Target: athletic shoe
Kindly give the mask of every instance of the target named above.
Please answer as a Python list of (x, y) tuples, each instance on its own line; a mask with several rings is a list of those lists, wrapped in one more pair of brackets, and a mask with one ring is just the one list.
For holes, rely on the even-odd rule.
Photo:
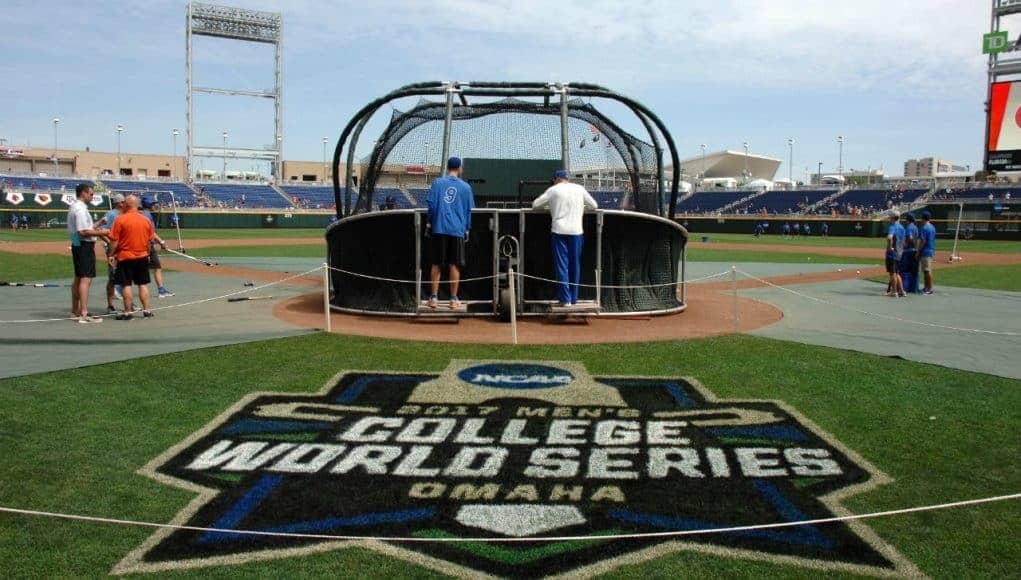
[(158, 290), (158, 298), (164, 298), (173, 297), (175, 294), (164, 287), (160, 287)]
[(147, 310), (143, 310), (142, 312), (143, 314), (143, 318), (153, 318), (155, 314), (151, 311)]
[(114, 288), (114, 295), (117, 300), (123, 300), (122, 290), (123, 286), (121, 285), (115, 285)]
[(894, 293), (890, 291), (888, 291), (884, 293), (884, 296), (891, 297), (889, 296), (894, 296)]
[(931, 290), (924, 290), (921, 292), (925, 295), (933, 295), (935, 291)]
[(437, 296), (435, 295), (431, 295), (427, 303), (428, 307), (433, 309), (437, 308), (438, 304)]
[(462, 304), (457, 296), (452, 296), (450, 300), (450, 304), (449, 305), (450, 309), (454, 310), (462, 308)]
[(123, 321), (129, 321), (134, 319), (133, 313), (127, 312), (126, 313), (122, 313), (116, 316), (116, 320)]
[(109, 313), (107, 314), (115, 314), (119, 311), (114, 307), (112, 306), (108, 306), (107, 312)]
[(83, 324), (89, 324), (98, 323), (102, 322), (102, 319), (97, 317), (83, 316), (79, 316), (76, 323)]
[(907, 295), (907, 294), (902, 292), (897, 294), (897, 297), (906, 297)]

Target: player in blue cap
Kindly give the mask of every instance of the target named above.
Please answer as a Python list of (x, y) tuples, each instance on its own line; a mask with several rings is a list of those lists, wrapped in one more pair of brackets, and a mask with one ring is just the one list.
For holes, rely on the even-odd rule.
[(931, 221), (932, 215), (928, 210), (924, 210), (921, 215), (923, 225), (920, 229), (918, 241), (918, 246), (917, 251), (919, 259), (919, 265), (924, 277), (924, 283), (923, 294), (930, 295), (933, 293), (933, 284), (932, 265), (935, 254), (936, 231)]
[(552, 233), (551, 240), (556, 277), (559, 282), (558, 295), (559, 307), (577, 305), (581, 273), (581, 255), (584, 243), (583, 228), (583, 215), (585, 208), (597, 209), (597, 203), (585, 188), (577, 184), (570, 183), (568, 171), (559, 170), (554, 173), (554, 184), (533, 201), (532, 208), (549, 207), (552, 219), (551, 229)]
[(442, 265), (448, 266), (451, 310), (462, 308), (458, 293), (460, 278), (460, 269), (465, 265), (465, 245), (468, 240), (471, 227), (471, 212), (474, 207), (473, 191), (469, 184), (460, 178), (462, 171), (462, 161), (459, 157), (453, 156), (447, 160), (447, 175), (438, 178), (433, 181), (427, 200), (428, 218), (427, 226), (431, 240), (431, 292), (428, 303), (429, 308), (437, 308)]
[(905, 241), (904, 250), (901, 261), (901, 274), (904, 287), (906, 293), (917, 293), (918, 289), (917, 284), (918, 262), (916, 250), (916, 245), (919, 235), (919, 230), (915, 223), (915, 217), (913, 213), (909, 212), (904, 215), (907, 224), (905, 227)]

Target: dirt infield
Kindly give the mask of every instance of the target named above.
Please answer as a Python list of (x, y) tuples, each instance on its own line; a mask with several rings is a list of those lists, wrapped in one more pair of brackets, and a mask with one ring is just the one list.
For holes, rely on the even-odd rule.
[[(582, 344), (638, 342), (696, 338), (721, 335), (734, 332), (732, 296), (712, 290), (689, 286), (686, 312), (666, 316), (636, 317), (520, 318), (518, 325), (518, 338), (520, 344)], [(392, 339), (450, 342), (505, 344), (511, 342), (511, 325), (488, 318), (441, 319), (433, 317), (407, 318), (355, 315), (333, 312), (331, 316), (332, 332)], [(324, 324), (323, 302), (321, 293), (305, 295), (279, 303), (274, 307), (274, 314), (283, 320), (299, 326), (322, 328)], [(739, 297), (739, 317), (740, 331), (747, 332), (782, 320), (783, 312), (767, 303)]]

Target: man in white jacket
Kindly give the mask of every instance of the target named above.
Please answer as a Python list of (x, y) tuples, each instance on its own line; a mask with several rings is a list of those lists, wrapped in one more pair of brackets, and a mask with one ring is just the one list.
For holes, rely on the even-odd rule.
[(569, 182), (569, 173), (564, 170), (557, 170), (554, 175), (554, 184), (532, 203), (533, 209), (549, 207), (552, 218), (552, 250), (557, 279), (560, 283), (558, 291), (559, 306), (563, 307), (577, 304), (580, 282), (581, 256), (584, 242), (582, 217), (586, 208), (597, 209), (597, 203), (583, 186)]

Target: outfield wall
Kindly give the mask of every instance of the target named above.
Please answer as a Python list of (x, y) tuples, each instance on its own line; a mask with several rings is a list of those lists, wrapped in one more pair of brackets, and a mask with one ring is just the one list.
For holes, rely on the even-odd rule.
[[(879, 219), (815, 216), (771, 216), (765, 219), (755, 215), (727, 216), (680, 216), (675, 219), (689, 231), (692, 240), (697, 240), (700, 235), (719, 233), (753, 234), (756, 223), (766, 222), (770, 225), (766, 235), (781, 235), (783, 223), (811, 224), (811, 236), (820, 236), (822, 223), (828, 224), (830, 236), (882, 237), (886, 232), (886, 221)], [(296, 211), (278, 210), (224, 211), (180, 210), (179, 215), (181, 229), (280, 228), (308, 228), (325, 230), (334, 218), (333, 211)], [(978, 239), (1021, 240), (1021, 205), (1016, 213), (1001, 204), (970, 204), (965, 206), (962, 227), (964, 237)], [(7, 206), (0, 208), (0, 226), (8, 229), (10, 213), (30, 216), (32, 228), (38, 228), (42, 224), (63, 228), (66, 222), (67, 209), (33, 209)], [(956, 203), (929, 205), (940, 237), (946, 237), (955, 229), (959, 207)], [(171, 228), (170, 214), (165, 212), (157, 215), (159, 228)], [(97, 217), (105, 213), (106, 208), (98, 208), (92, 212)]]

